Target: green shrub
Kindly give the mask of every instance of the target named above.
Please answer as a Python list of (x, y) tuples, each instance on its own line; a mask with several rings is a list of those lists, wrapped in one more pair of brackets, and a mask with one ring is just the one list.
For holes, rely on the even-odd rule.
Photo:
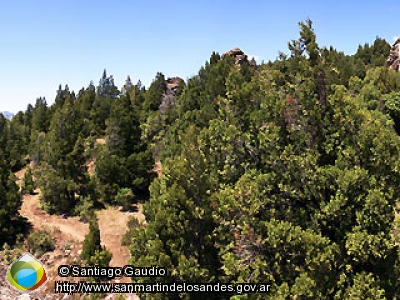
[(112, 258), (112, 253), (108, 250), (105, 248), (101, 249), (103, 250), (95, 250), (95, 252), (93, 256), (91, 256), (87, 262), (90, 265), (96, 265), (104, 267), (108, 267), (110, 262)]
[(27, 244), (28, 250), (30, 253), (34, 253), (40, 256), (47, 252), (55, 250), (55, 239), (52, 237), (50, 232), (46, 230), (38, 230), (29, 235), (27, 239)]
[(80, 197), (80, 198), (74, 210), (74, 214), (80, 217), (81, 222), (89, 222), (93, 214), (94, 205), (93, 200), (89, 197)]
[(135, 202), (135, 196), (131, 189), (127, 188), (123, 188), (119, 190), (117, 195), (115, 197), (115, 203), (118, 205), (122, 206), (123, 209), (128, 211)]
[(24, 254), (25, 251), (21, 250), (23, 249), (15, 248), (11, 248), (6, 242), (3, 246), (3, 250), (0, 253), (0, 264), (5, 265), (9, 265), (14, 261)]

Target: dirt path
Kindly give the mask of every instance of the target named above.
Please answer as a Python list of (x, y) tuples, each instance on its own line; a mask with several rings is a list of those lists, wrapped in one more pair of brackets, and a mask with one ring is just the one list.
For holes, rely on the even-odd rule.
[[(88, 232), (88, 224), (83, 223), (76, 217), (72, 217), (64, 218), (58, 215), (50, 215), (43, 210), (39, 208), (39, 196), (40, 190), (36, 189), (37, 195), (24, 195), (20, 212), (22, 216), (28, 219), (35, 229), (54, 228), (59, 230), (63, 237), (68, 240), (75, 240), (81, 244), (84, 240), (85, 236)], [(131, 216), (136, 216), (140, 220), (144, 220), (144, 215), (140, 212), (135, 213), (123, 212), (116, 208), (111, 207), (97, 212), (101, 236), (101, 242), (106, 248), (112, 252), (113, 256), (110, 266), (123, 266), (127, 264), (130, 257), (129, 248), (121, 246), (121, 241), (123, 236), (127, 230), (127, 222)], [(26, 169), (16, 172), (17, 179), (17, 183), (20, 184)]]
[[(64, 218), (58, 215), (50, 215), (43, 210), (39, 208), (40, 206), (39, 198), (40, 190), (38, 189), (35, 191), (37, 195), (24, 195), (20, 212), (21, 215), (29, 220), (29, 221), (35, 229), (52, 228), (58, 229), (62, 235), (70, 240), (75, 240), (82, 243), (88, 231), (88, 225), (82, 222), (76, 217), (72, 217)], [(18, 172), (17, 171), (16, 175), (18, 179), (16, 182), (20, 184), (26, 170), (22, 170)]]
[[(83, 223), (76, 217), (71, 217), (65, 218), (58, 215), (50, 215), (40, 208), (40, 203), (39, 198), (40, 194), (40, 190), (36, 189), (36, 195), (24, 195), (20, 212), (23, 217), (27, 218), (35, 229), (46, 229), (44, 228), (56, 229), (57, 241), (57, 250), (49, 256), (56, 262), (65, 264), (69, 256), (63, 249), (63, 245), (67, 244), (71, 241), (75, 241), (79, 244), (82, 244), (88, 231), (88, 224)], [(102, 245), (112, 252), (113, 256), (109, 266), (124, 266), (129, 263), (130, 254), (128, 248), (121, 245), (121, 241), (127, 229), (127, 222), (133, 215), (140, 220), (144, 220), (144, 216), (141, 212), (141, 207), (139, 207), (139, 212), (135, 213), (129, 212), (122, 212), (117, 208), (112, 207), (96, 212), (99, 219), (99, 223)], [(15, 173), (17, 180), (17, 184), (21, 185), (26, 169), (23, 169)], [(126, 299), (136, 300), (140, 299), (136, 295), (130, 294), (125, 294)], [(95, 161), (91, 161), (89, 167), (89, 173), (94, 173)], [(130, 279), (126, 277), (121, 277), (120, 282), (130, 282)], [(75, 255), (78, 249), (81, 249), (81, 245), (79, 245), (74, 249)], [(54, 258), (60, 254), (65, 256), (62, 258)], [(53, 280), (61, 280), (57, 275)], [(50, 291), (53, 286), (50, 286)]]
[[(64, 236), (69, 238), (69, 240), (75, 240), (82, 243), (88, 231), (88, 225), (81, 222), (75, 217), (63, 218), (57, 215), (49, 215), (44, 211), (38, 208), (39, 204), (39, 195), (25, 195), (23, 198), (23, 203), (20, 211), (21, 215), (29, 220), (32, 224), (35, 229), (39, 229), (47, 227), (54, 228), (58, 229)], [(41, 192), (38, 189), (37, 192)]]
[(118, 208), (111, 207), (97, 212), (97, 216), (99, 220), (99, 224), (101, 236), (101, 243), (114, 254), (110, 263), (110, 266), (117, 267), (121, 267), (127, 264), (129, 260), (130, 256), (129, 249), (126, 247), (121, 245), (121, 241), (124, 235), (127, 230), (127, 223), (131, 217), (135, 216), (140, 220), (144, 220), (144, 215), (140, 212), (135, 213), (129, 212), (121, 212)]

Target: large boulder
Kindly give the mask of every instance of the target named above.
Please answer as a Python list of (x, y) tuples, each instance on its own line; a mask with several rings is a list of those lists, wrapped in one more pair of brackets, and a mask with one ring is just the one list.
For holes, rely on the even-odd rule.
[(234, 48), (223, 54), (223, 56), (228, 55), (234, 58), (235, 60), (235, 64), (239, 66), (243, 66), (245, 64), (249, 65), (253, 65), (255, 64), (253, 60), (251, 61), (248, 60), (248, 56), (239, 48)]
[(400, 65), (400, 39), (399, 37), (393, 45), (390, 51), (389, 57), (387, 60), (387, 66), (391, 69), (395, 69), (393, 70), (399, 71)]

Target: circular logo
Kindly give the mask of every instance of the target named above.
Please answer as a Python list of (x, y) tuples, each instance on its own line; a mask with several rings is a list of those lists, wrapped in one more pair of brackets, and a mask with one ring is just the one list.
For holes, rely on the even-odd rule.
[(36, 290), (44, 284), (47, 280), (46, 272), (43, 265), (30, 254), (26, 253), (18, 259), (12, 263), (8, 269), (6, 279), (11, 286), (17, 290), (23, 293), (30, 293)]

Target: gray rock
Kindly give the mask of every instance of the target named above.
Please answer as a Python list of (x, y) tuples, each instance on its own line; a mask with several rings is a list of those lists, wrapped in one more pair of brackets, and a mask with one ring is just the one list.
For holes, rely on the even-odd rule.
[(242, 66), (245, 64), (249, 65), (253, 65), (255, 63), (248, 60), (248, 56), (239, 48), (234, 48), (223, 54), (223, 56), (228, 55), (234, 58), (235, 60), (235, 64), (241, 66)]
[(400, 38), (396, 40), (396, 41), (393, 45), (390, 51), (389, 56), (386, 62), (388, 67), (396, 71), (399, 71), (400, 67)]

